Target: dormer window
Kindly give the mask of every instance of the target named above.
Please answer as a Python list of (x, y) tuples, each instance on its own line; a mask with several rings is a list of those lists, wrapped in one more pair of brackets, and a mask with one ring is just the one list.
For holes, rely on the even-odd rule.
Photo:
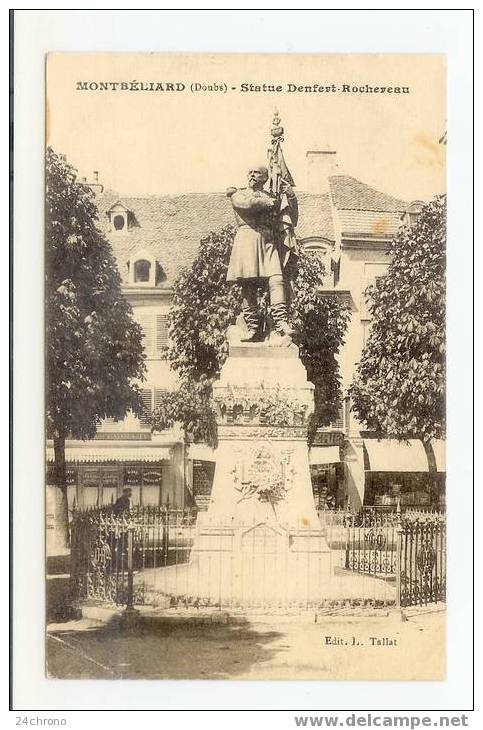
[(142, 250), (135, 253), (131, 259), (127, 262), (128, 266), (128, 284), (140, 286), (156, 286), (158, 277), (157, 272), (160, 268), (154, 256), (150, 251)]
[(125, 218), (123, 215), (118, 214), (114, 216), (113, 221), (113, 225), (115, 230), (117, 231), (121, 230), (125, 227), (126, 223)]
[(114, 233), (126, 232), (132, 225), (134, 221), (134, 214), (125, 206), (119, 201), (107, 212), (110, 223), (111, 231)]
[(401, 217), (403, 224), (410, 227), (414, 226), (417, 222), (424, 206), (424, 202), (417, 200), (411, 203)]
[(305, 239), (302, 242), (306, 251), (314, 252), (324, 265), (325, 271), (325, 275), (322, 284), (324, 288), (334, 286), (334, 271), (337, 263), (332, 258), (334, 247), (333, 243), (326, 239), (316, 237)]
[(145, 259), (140, 259), (134, 262), (134, 283), (148, 283), (150, 279), (151, 262)]

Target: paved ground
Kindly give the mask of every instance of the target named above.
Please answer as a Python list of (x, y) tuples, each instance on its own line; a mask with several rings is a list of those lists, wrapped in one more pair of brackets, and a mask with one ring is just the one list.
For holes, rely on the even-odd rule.
[(153, 622), (138, 635), (121, 633), (116, 622), (106, 624), (87, 619), (49, 626), (47, 638), (48, 676), (63, 678), (165, 678), (178, 679), (195, 678), (218, 679), (399, 679), (443, 679), (445, 672), (445, 612), (436, 608), (432, 611), (417, 615), (411, 611), (408, 621), (402, 621), (398, 613), (373, 617), (318, 617), (316, 623), (313, 615), (239, 618), (224, 624), (197, 625), (186, 621), (181, 623)]
[[(162, 602), (169, 596), (192, 595), (229, 603), (237, 599), (243, 604), (247, 599), (281, 601), (285, 603), (292, 601), (318, 600), (322, 594), (325, 600), (358, 600), (369, 599), (394, 605), (396, 598), (395, 581), (386, 581), (379, 578), (342, 569), (331, 554), (325, 566), (315, 561), (304, 564), (301, 560), (298, 569), (296, 561), (291, 567), (276, 564), (272, 566), (264, 559), (258, 563), (250, 561), (243, 572), (235, 578), (232, 572), (231, 561), (227, 560), (225, 567), (210, 560), (206, 574), (201, 572), (198, 563), (143, 570), (134, 577), (134, 583), (144, 586), (155, 604), (157, 599)], [(324, 578), (324, 569), (328, 572)]]

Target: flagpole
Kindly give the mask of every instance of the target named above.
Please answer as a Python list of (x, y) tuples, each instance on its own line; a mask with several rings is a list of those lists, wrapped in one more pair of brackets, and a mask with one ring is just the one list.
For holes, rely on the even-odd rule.
[(283, 269), (287, 263), (291, 254), (296, 253), (296, 243), (294, 231), (297, 223), (298, 213), (297, 201), (292, 189), (295, 184), (292, 176), (285, 161), (282, 146), (284, 139), (284, 130), (278, 110), (275, 108), (271, 130), (271, 145), (268, 151), (269, 185), (270, 193), (276, 198), (279, 214), (283, 218), (281, 223), (274, 219), (274, 240), (279, 248)]
[(278, 162), (281, 145), (284, 139), (284, 129), (281, 125), (281, 119), (278, 110), (275, 108), (271, 130), (271, 146), (268, 151), (269, 168), (270, 178), (270, 191), (278, 200), (280, 196), (281, 170)]

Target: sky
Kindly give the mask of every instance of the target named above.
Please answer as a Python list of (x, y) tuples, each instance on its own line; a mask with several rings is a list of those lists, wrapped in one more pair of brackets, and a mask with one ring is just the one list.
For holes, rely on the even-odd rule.
[[(351, 175), (378, 189), (405, 200), (428, 200), (445, 189), (445, 146), (438, 142), (446, 129), (445, 59), (440, 55), (356, 55), (181, 54), (55, 53), (48, 56), (46, 138), (55, 151), (63, 154), (90, 181), (95, 169), (105, 187), (127, 196), (223, 191), (227, 187), (244, 185), (248, 166), (265, 163), (274, 109), (278, 108), (285, 131), (284, 154), (299, 190), (306, 188), (306, 150), (331, 148), (337, 152), (338, 173)], [(184, 91), (77, 90), (78, 81), (87, 83), (114, 82), (154, 84), (184, 83)], [(344, 87), (409, 87), (409, 94), (342, 91)], [(265, 85), (282, 86), (282, 92), (241, 92), (241, 84)], [(288, 92), (289, 87), (317, 85), (337, 89), (323, 92)], [(222, 87), (225, 91), (191, 91), (192, 84)]]

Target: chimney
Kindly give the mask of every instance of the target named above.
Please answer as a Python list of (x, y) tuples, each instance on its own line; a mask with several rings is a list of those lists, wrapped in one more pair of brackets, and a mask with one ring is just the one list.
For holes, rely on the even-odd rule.
[(90, 188), (91, 188), (96, 195), (103, 192), (104, 187), (103, 186), (99, 181), (99, 173), (96, 169), (92, 174), (93, 174), (93, 181), (89, 183), (88, 183)]
[(312, 193), (321, 194), (329, 192), (329, 177), (338, 173), (337, 155), (335, 151), (327, 147), (324, 149), (315, 149), (306, 151), (307, 163), (307, 178), (306, 191)]

